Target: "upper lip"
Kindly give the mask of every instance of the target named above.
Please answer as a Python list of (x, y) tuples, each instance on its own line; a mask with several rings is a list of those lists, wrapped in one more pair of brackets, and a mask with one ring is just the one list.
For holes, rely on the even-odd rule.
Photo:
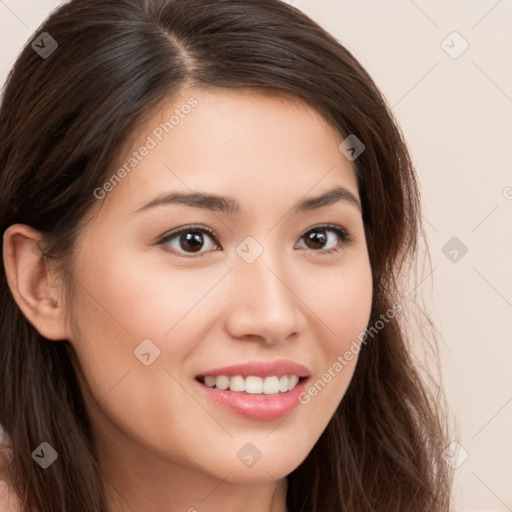
[(298, 377), (308, 377), (310, 373), (307, 367), (289, 360), (278, 360), (273, 362), (263, 361), (255, 361), (219, 368), (215, 368), (201, 373), (197, 377), (216, 376), (235, 376), (239, 375), (244, 376), (257, 376), (261, 377), (295, 375)]

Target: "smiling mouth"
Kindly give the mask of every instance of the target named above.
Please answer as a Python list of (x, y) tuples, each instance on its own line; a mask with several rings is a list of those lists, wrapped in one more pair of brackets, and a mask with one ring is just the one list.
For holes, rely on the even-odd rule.
[(236, 393), (256, 395), (277, 395), (287, 393), (292, 390), (307, 377), (299, 377), (293, 374), (288, 375), (260, 377), (258, 376), (244, 376), (240, 375), (232, 376), (221, 375), (215, 376), (197, 376), (196, 380), (207, 387), (224, 391), (231, 391)]

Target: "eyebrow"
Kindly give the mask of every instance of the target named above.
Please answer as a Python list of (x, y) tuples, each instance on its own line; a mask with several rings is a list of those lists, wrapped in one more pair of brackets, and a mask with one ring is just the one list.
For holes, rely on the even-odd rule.
[[(234, 199), (213, 194), (200, 192), (185, 192), (171, 191), (160, 196), (152, 200), (135, 211), (136, 212), (143, 211), (157, 206), (173, 204), (180, 204), (192, 207), (222, 212), (229, 214), (238, 214), (241, 210), (240, 204)], [(295, 205), (292, 209), (294, 213), (299, 213), (325, 207), (341, 201), (354, 206), (361, 211), (361, 204), (355, 195), (347, 189), (341, 186), (329, 190), (318, 196), (302, 200)]]

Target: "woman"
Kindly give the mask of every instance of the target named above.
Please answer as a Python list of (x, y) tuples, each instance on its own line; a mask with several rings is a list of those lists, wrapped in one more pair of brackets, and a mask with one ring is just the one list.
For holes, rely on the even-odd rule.
[(51, 14), (19, 57), (7, 84), (0, 113), (1, 163), (0, 229), (3, 234), (0, 421), (6, 433), (3, 477), (11, 502), (25, 511), (248, 510), (255, 511), (448, 511), (451, 476), (440, 454), (447, 443), (443, 419), (414, 366), (404, 331), (403, 292), (396, 284), (407, 275), (420, 230), (419, 202), (413, 167), (400, 131), (372, 79), (344, 47), (300, 11), (277, 0), (114, 0), (70, 1)]

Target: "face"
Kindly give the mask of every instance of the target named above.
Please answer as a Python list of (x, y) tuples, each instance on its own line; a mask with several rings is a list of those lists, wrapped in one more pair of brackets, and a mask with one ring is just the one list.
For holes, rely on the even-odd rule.
[[(120, 160), (106, 185), (94, 193), (99, 197), (94, 214), (77, 241), (72, 269), (74, 288), (70, 313), (70, 341), (77, 353), (80, 377), (96, 434), (105, 453), (118, 447), (119, 454), (136, 453), (141, 465), (150, 459), (177, 471), (191, 471), (234, 482), (263, 481), (286, 476), (300, 464), (317, 441), (345, 394), (357, 362), (357, 350), (349, 361), (344, 356), (368, 325), (372, 295), (372, 282), (354, 169), (338, 148), (342, 140), (314, 110), (298, 100), (241, 91), (187, 89), (161, 107), (135, 134), (132, 147)], [(334, 190), (322, 200), (311, 201)]]

